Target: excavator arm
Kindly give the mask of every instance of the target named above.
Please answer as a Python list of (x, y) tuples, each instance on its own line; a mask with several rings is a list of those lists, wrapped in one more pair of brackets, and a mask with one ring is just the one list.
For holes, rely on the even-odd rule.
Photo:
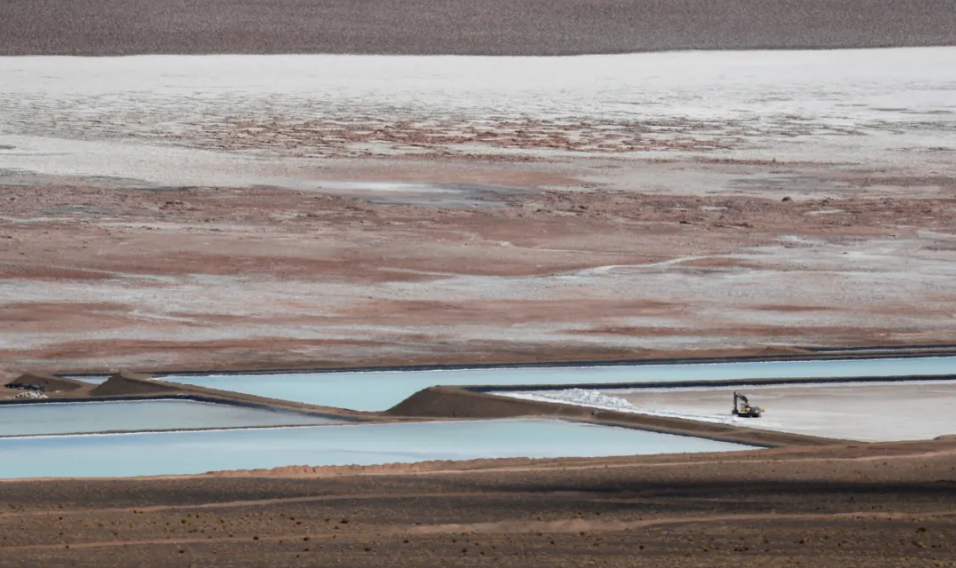
[(734, 398), (733, 415), (743, 417), (751, 417), (755, 418), (760, 416), (763, 410), (762, 408), (756, 408), (751, 406), (747, 397), (737, 392), (734, 392)]

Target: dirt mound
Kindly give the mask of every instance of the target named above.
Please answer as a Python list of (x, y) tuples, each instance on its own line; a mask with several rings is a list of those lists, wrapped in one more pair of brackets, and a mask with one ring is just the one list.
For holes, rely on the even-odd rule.
[(147, 376), (130, 373), (122, 372), (113, 375), (105, 382), (94, 389), (90, 392), (91, 396), (98, 397), (152, 394), (165, 394), (179, 392), (178, 388), (168, 385), (149, 381)]
[(50, 375), (31, 373), (27, 373), (10, 382), (25, 384), (30, 384), (42, 386), (47, 392), (67, 392), (77, 390), (89, 385), (80, 381), (62, 378)]
[(418, 392), (387, 411), (388, 415), (414, 417), (475, 418), (507, 418), (523, 416), (548, 416), (572, 418), (586, 418), (594, 414), (588, 408), (514, 399), (467, 391), (456, 387), (433, 387)]

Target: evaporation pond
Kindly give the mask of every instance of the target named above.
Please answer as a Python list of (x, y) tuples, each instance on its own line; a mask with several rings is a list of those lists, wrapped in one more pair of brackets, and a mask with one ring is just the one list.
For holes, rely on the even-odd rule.
[(0, 405), (0, 436), (13, 436), (122, 431), (131, 431), (293, 425), (327, 424), (344, 422), (339, 420), (300, 413), (185, 400), (156, 400), (148, 401), (41, 403), (14, 405)]
[(472, 369), (468, 370), (273, 374), (195, 376), (169, 376), (164, 380), (279, 399), (365, 411), (381, 411), (393, 406), (419, 390), (438, 385), (519, 385), (672, 382), (695, 380), (826, 377), (870, 377), (908, 375), (934, 375), (956, 373), (956, 357), (924, 357), (926, 358), (695, 364), (641, 365), (594, 367)]
[(457, 460), (516, 457), (546, 458), (553, 457), (594, 457), (645, 454), (714, 452), (754, 449), (749, 446), (639, 430), (541, 419), (375, 424), (288, 428), (12, 438), (0, 439), (0, 478), (51, 477), (86, 477), (194, 474), (218, 470), (270, 468), (306, 464), (311, 466), (366, 465), (434, 460)]

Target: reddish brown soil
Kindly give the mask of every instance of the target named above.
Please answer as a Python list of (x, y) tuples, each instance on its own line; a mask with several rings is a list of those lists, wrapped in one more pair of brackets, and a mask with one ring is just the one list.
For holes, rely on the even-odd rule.
[[(6, 340), (0, 348), (0, 371), (263, 367), (628, 358), (748, 350), (797, 344), (846, 345), (951, 342), (956, 299), (912, 262), (937, 263), (952, 259), (956, 199), (945, 196), (773, 200), (742, 196), (663, 196), (623, 192), (533, 192), (511, 196), (503, 206), (464, 209), (366, 202), (352, 198), (286, 190), (201, 188), (156, 192), (64, 185), (3, 187), (5, 220), (0, 221), (0, 277), (9, 291), (0, 302), (0, 320)], [(874, 259), (866, 268), (843, 262), (841, 254)], [(853, 275), (877, 270), (872, 284)], [(736, 290), (751, 281), (755, 287), (743, 295)]]

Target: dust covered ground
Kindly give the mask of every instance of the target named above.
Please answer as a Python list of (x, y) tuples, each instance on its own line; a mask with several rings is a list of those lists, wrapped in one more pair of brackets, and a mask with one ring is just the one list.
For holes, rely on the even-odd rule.
[(735, 456), (702, 455), (536, 462), (521, 460), (484, 463), (474, 472), (463, 464), (447, 464), (428, 473), (403, 472), (398, 466), (340, 473), (296, 467), (257, 476), (225, 475), (174, 479), (3, 482), (3, 509), (0, 513), (0, 566), (113, 566), (121, 553), (124, 563), (145, 566), (479, 566), (632, 566), (639, 562), (660, 566), (726, 566), (744, 563), (768, 566), (952, 567), (956, 542), (956, 456), (952, 439), (926, 442), (754, 452)]

